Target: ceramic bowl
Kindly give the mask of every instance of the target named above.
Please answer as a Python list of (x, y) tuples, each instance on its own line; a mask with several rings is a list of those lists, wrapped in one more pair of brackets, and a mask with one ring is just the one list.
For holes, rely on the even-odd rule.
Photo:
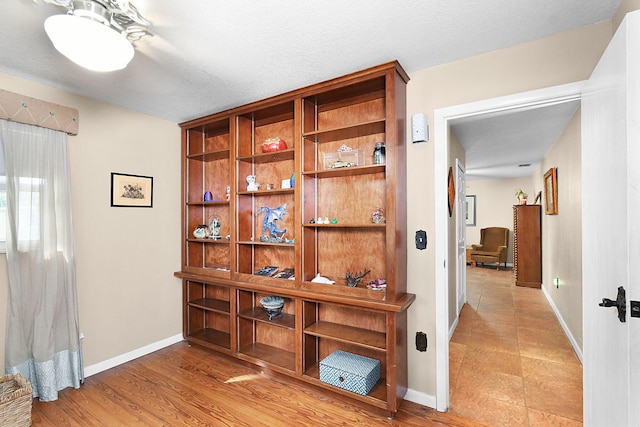
[(277, 296), (267, 296), (269, 297), (265, 297), (260, 300), (261, 305), (266, 309), (270, 310), (274, 310), (282, 308), (284, 304), (284, 298)]

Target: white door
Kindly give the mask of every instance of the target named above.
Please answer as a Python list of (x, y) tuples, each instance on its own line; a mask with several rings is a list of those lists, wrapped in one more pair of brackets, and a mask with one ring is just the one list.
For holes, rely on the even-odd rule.
[(457, 258), (456, 288), (457, 290), (457, 315), (459, 314), (466, 300), (466, 211), (467, 213), (466, 199), (465, 166), (456, 158), (457, 207), (456, 224)]
[[(584, 89), (582, 99), (582, 204), (583, 213), (582, 234), (583, 253), (584, 383), (584, 426), (640, 426), (640, 318), (630, 317), (630, 300), (640, 300), (640, 159), (640, 11), (628, 14), (616, 33)], [(626, 322), (620, 322), (615, 307), (600, 307), (603, 298), (615, 299), (620, 285), (626, 290)]]

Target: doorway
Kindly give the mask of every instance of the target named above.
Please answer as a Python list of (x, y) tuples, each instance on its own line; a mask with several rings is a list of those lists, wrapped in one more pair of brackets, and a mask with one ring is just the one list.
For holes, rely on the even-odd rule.
[[(434, 115), (435, 194), (436, 202), (435, 224), (437, 230), (448, 230), (447, 193), (446, 195), (450, 125), (452, 121), (461, 118), (512, 110), (531, 108), (532, 109), (579, 100), (585, 82), (578, 82), (529, 92), (435, 110)], [(455, 244), (455, 236), (451, 236), (447, 233), (437, 233), (435, 249), (436, 261), (435, 265), (440, 266), (436, 271), (436, 340), (437, 350), (436, 361), (437, 365), (436, 374), (437, 389), (436, 394), (436, 410), (445, 411), (449, 408), (449, 341), (451, 330), (449, 323), (449, 311), (457, 309), (457, 301), (449, 302), (449, 291), (451, 287), (457, 287), (458, 283), (449, 283), (449, 268), (457, 268), (457, 261), (449, 259), (449, 244)]]

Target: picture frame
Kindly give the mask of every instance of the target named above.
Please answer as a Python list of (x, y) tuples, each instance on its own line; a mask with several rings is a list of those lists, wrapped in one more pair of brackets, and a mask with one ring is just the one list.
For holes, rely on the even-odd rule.
[(539, 191), (536, 196), (534, 202), (534, 204), (538, 204), (541, 200), (542, 195), (542, 191)]
[(550, 215), (558, 215), (558, 206), (557, 183), (557, 168), (550, 168), (544, 175), (544, 194), (545, 198), (544, 202), (545, 214)]
[(466, 195), (466, 200), (465, 204), (466, 206), (466, 226), (476, 226), (476, 195)]
[(111, 207), (142, 207), (151, 208), (153, 205), (153, 177), (111, 172)]

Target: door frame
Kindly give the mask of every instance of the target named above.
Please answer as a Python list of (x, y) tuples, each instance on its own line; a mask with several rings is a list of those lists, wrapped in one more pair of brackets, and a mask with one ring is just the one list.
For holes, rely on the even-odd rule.
[(468, 103), (434, 110), (434, 148), (435, 222), (435, 255), (436, 341), (436, 409), (443, 412), (449, 409), (449, 372), (449, 285), (448, 281), (450, 260), (448, 259), (449, 247), (447, 196), (448, 148), (450, 121), (461, 118), (503, 111), (523, 109), (533, 109), (581, 99), (581, 93), (587, 81), (580, 81), (516, 94)]

